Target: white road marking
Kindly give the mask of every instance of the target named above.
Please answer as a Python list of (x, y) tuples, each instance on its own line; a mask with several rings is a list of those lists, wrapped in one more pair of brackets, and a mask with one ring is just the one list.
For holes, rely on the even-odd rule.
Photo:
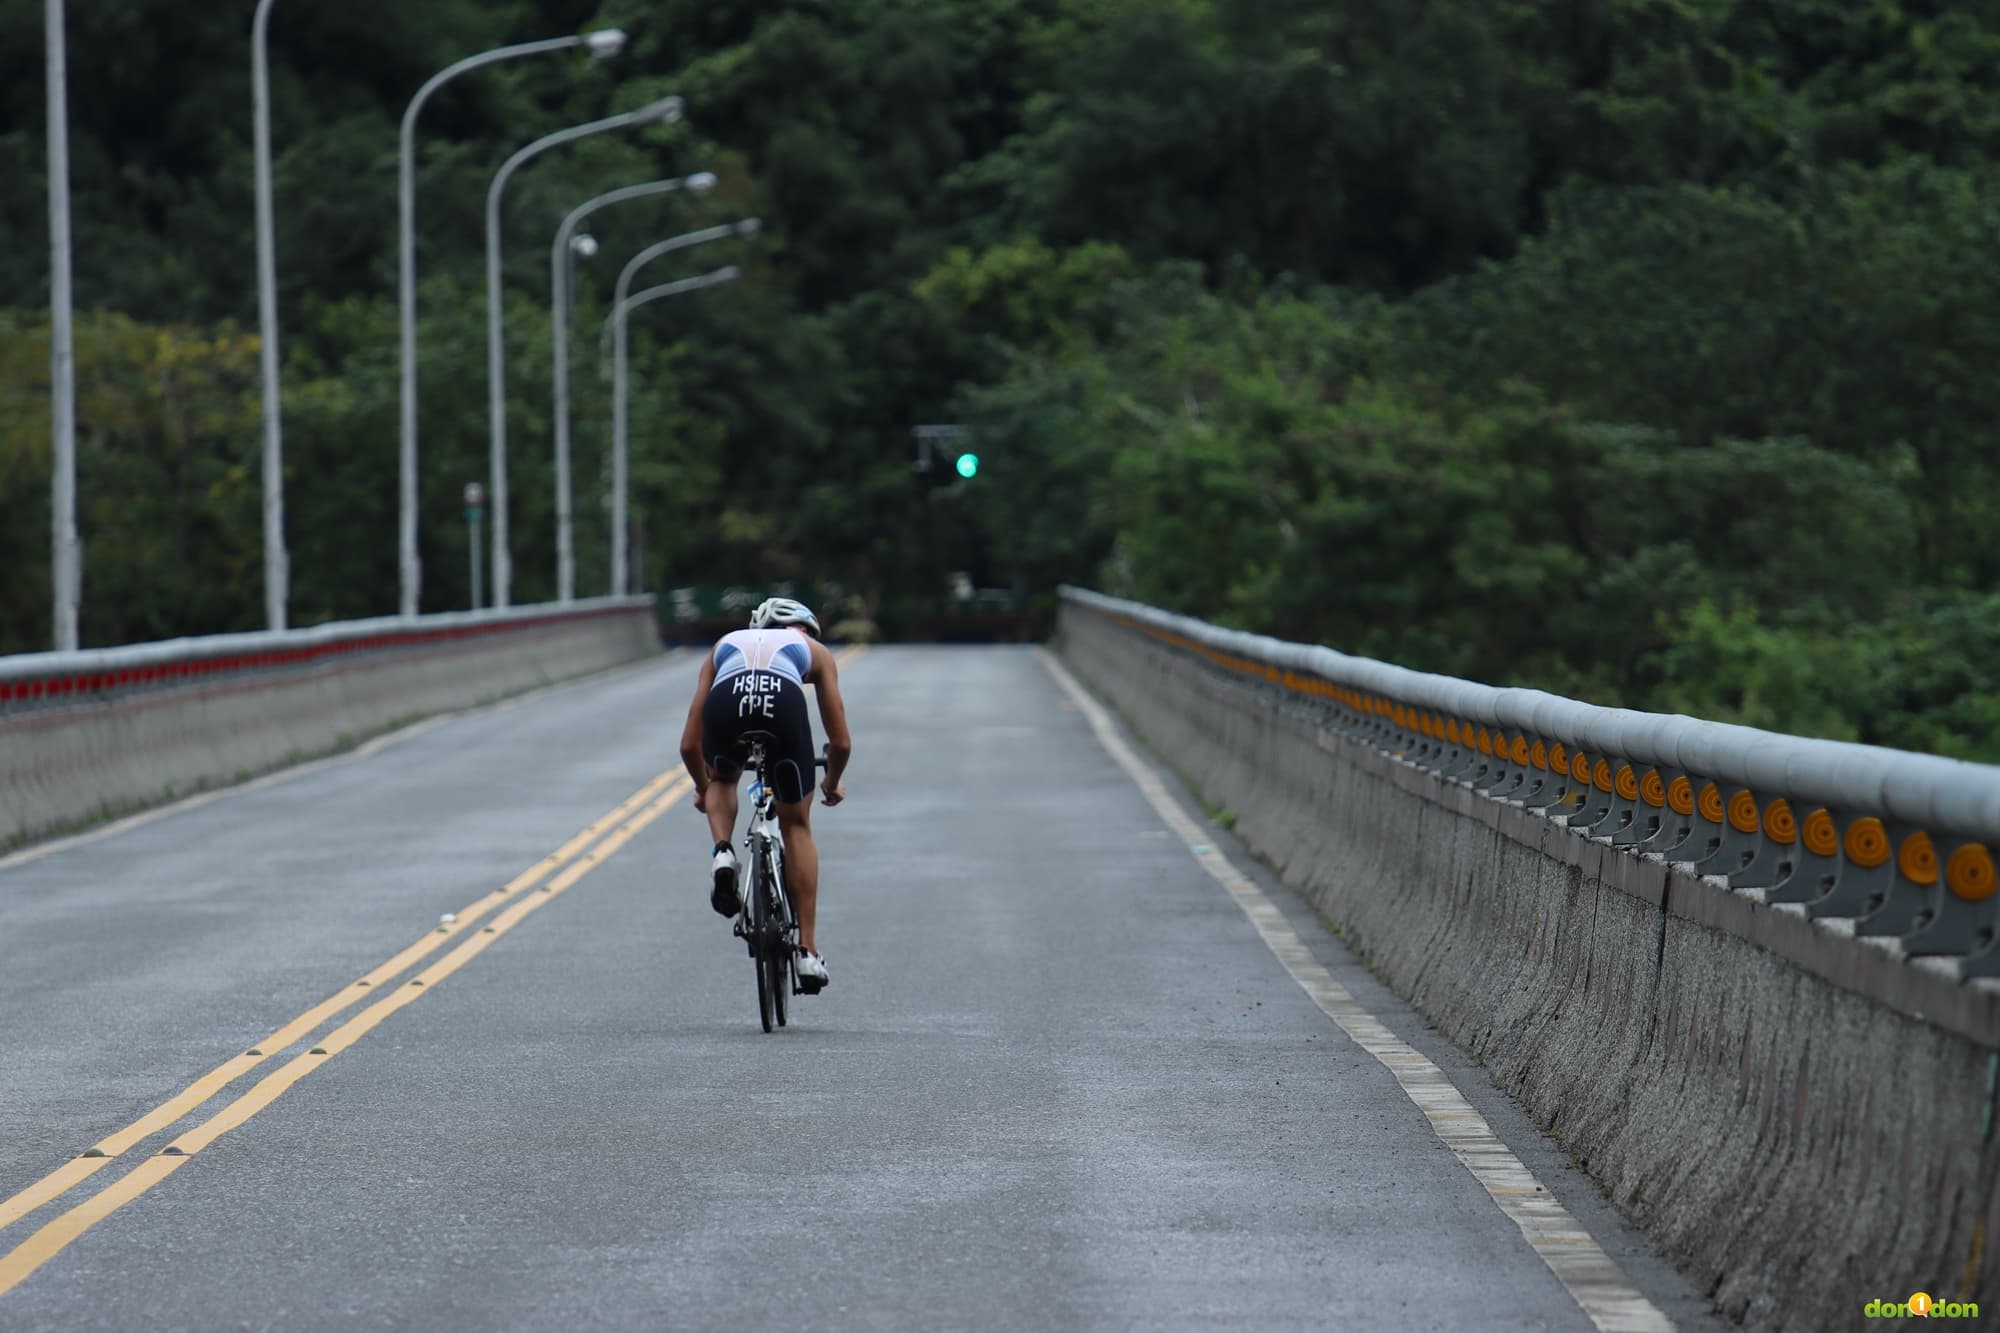
[(1206, 832), (1183, 812), (1154, 774), (1119, 736), (1106, 710), (1084, 690), (1060, 661), (1043, 649), (1042, 662), (1085, 715), (1098, 739), (1205, 870), (1232, 896), (1294, 980), (1353, 1041), (1390, 1071), (1411, 1101), (1424, 1113), (1436, 1134), (1480, 1184), (1602, 1333), (1672, 1333), (1673, 1323), (1638, 1290), (1589, 1234), (1533, 1176), (1435, 1064), (1395, 1035), (1363, 1007), (1320, 964), (1270, 899), (1206, 840)]

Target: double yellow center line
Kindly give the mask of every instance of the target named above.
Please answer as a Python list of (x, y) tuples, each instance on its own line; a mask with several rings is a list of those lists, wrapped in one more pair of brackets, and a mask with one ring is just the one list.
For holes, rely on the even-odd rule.
[[(357, 1013), (312, 1048), (281, 1065), (99, 1193), (59, 1215), (0, 1258), (0, 1295), (9, 1291), (100, 1220), (144, 1193), (218, 1138), (248, 1121), (298, 1082), (469, 961), (537, 909), (572, 886), (656, 820), (692, 788), (678, 769), (664, 772), (509, 883), (466, 906), (429, 933), (348, 986), (294, 1018), (258, 1044), (224, 1062), (142, 1116), (20, 1192), (0, 1202), (0, 1229), (52, 1202), (150, 1136), (174, 1124), (242, 1076), (303, 1039), (327, 1021), (388, 985), (389, 991)], [(395, 985), (405, 972), (455, 939), (462, 941), (415, 976)], [(478, 924), (499, 908), (488, 925)]]

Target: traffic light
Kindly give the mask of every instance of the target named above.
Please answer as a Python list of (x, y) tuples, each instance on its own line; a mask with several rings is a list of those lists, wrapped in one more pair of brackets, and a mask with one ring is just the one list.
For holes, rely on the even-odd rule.
[(976, 476), (979, 466), (979, 457), (976, 453), (967, 452), (958, 454), (955, 465), (955, 469), (960, 477), (970, 479)]

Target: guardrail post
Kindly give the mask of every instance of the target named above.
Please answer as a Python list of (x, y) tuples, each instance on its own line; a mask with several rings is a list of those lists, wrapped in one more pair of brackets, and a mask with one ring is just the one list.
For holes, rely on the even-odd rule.
[(1422, 748), (1422, 765), (1433, 774), (1440, 774), (1452, 753), (1444, 734), (1442, 721), (1434, 713), (1426, 712), (1421, 716), (1420, 726), (1425, 738)]
[(1893, 884), (1892, 845), (1881, 821), (1873, 816), (1854, 817), (1833, 809), (1828, 813), (1839, 831), (1843, 865), (1828, 893), (1807, 903), (1807, 915), (1814, 919), (1829, 917), (1863, 918), (1879, 910)]
[(1661, 783), (1660, 827), (1654, 838), (1646, 844), (1644, 850), (1657, 852), (1670, 862), (1673, 858), (1670, 854), (1684, 845), (1692, 835), (1694, 828), (1694, 789), (1691, 777), (1682, 769), (1662, 766), (1656, 770)]
[(1667, 856), (1668, 862), (1697, 866), (1716, 853), (1725, 842), (1724, 810), (1719, 788), (1698, 775), (1688, 774), (1690, 789), (1694, 793), (1689, 815), (1690, 833)]
[(1500, 729), (1487, 729), (1482, 736), (1481, 752), (1485, 762), (1481, 771), (1472, 784), (1476, 790), (1493, 795), (1505, 786), (1512, 772), (1510, 757), (1510, 738)]
[(2000, 934), (2000, 907), (1993, 856), (1984, 844), (1961, 837), (1943, 840), (1943, 872), (1926, 895), (1925, 921), (1901, 940), (1905, 951), (1916, 956), (1940, 955), (1969, 956), (1992, 948)]
[(1452, 781), (1470, 785), (1482, 770), (1486, 760), (1477, 743), (1478, 730), (1475, 724), (1460, 718), (1457, 723), (1458, 735), (1457, 760), (1447, 775)]
[(1566, 824), (1570, 829), (1595, 833), (1597, 828), (1611, 813), (1615, 799), (1611, 790), (1612, 782), (1608, 762), (1600, 757), (1593, 760), (1585, 751), (1577, 750), (1572, 757), (1572, 775), (1577, 781), (1581, 798), (1578, 809), (1567, 816)]
[(1612, 836), (1613, 845), (1637, 850), (1652, 842), (1661, 830), (1665, 803), (1664, 782), (1654, 767), (1625, 765), (1614, 780), (1623, 796), (1627, 774), (1632, 776), (1632, 788), (1636, 799), (1629, 803), (1630, 816), (1623, 828)]
[(1785, 798), (1775, 798), (1765, 804), (1760, 817), (1762, 837), (1760, 847), (1750, 862), (1728, 876), (1732, 888), (1768, 889), (1789, 879), (1795, 867), (1798, 835), (1795, 819)]
[(1508, 742), (1508, 780), (1494, 789), (1496, 798), (1514, 802), (1519, 800), (1524, 790), (1531, 785), (1535, 772), (1532, 762), (1533, 749), (1526, 734), (1518, 732)]
[[(1739, 787), (1731, 793), (1721, 811), (1719, 839), (1710, 853), (1694, 862), (1694, 872), (1703, 875), (1732, 876), (1751, 865), (1762, 846), (1756, 798), (1748, 789)], [(1720, 801), (1720, 788), (1712, 783), (1704, 787), (1700, 799), (1705, 816), (1710, 815), (1716, 803)], [(1715, 801), (1710, 800), (1710, 793), (1715, 793)]]
[(1477, 744), (1477, 727), (1461, 718), (1453, 721), (1450, 726), (1455, 729), (1456, 758), (1442, 773), (1449, 781), (1470, 783), (1475, 780), (1481, 770), (1483, 758)]
[[(1965, 917), (1970, 914), (1969, 935), (1975, 947), (1959, 964), (1960, 979), (2000, 977), (2000, 893), (1996, 893), (1995, 857), (1984, 844), (1960, 843), (1952, 849), (1946, 863), (1947, 890), (1957, 902), (1950, 909), (1952, 921), (1946, 929), (1957, 929), (1965, 924)], [(1940, 910), (1938, 922), (1946, 922), (1946, 910)]]
[(1658, 826), (1645, 821), (1639, 788), (1639, 775), (1631, 764), (1619, 759), (1611, 770), (1611, 809), (1593, 832), (1595, 836), (1608, 836), (1614, 846), (1624, 846), (1651, 836)]
[(1569, 800), (1572, 783), (1568, 772), (1569, 750), (1560, 741), (1547, 743), (1546, 762), (1548, 777), (1541, 790), (1526, 801), (1527, 807), (1553, 816)]
[(1793, 848), (1793, 866), (1790, 874), (1766, 890), (1765, 901), (1772, 904), (1786, 903), (1807, 904), (1817, 901), (1831, 892), (1843, 871), (1838, 830), (1829, 811), (1822, 807), (1812, 811), (1799, 823), (1797, 843)]
[(1890, 843), (1896, 852), (1883, 868), (1889, 872), (1888, 886), (1880, 908), (1857, 922), (1855, 935), (1867, 937), (1901, 937), (1921, 925), (1928, 890), (1939, 878), (1936, 856), (1928, 835), (1906, 823), (1898, 821), (1885, 821)]
[(1549, 788), (1551, 782), (1547, 754), (1547, 742), (1542, 737), (1535, 737), (1528, 746), (1528, 766), (1524, 773), (1524, 784), (1514, 797), (1525, 808), (1539, 808), (1535, 804)]

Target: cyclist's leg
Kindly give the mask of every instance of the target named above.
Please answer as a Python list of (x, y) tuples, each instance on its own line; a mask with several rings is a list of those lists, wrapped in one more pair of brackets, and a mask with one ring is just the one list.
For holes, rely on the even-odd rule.
[(703, 746), (710, 784), (703, 802), (713, 841), (719, 845), (731, 844), (738, 810), (737, 783), (741, 775), (743, 762), (739, 713), (726, 689), (714, 689), (703, 704)]
[(776, 803), (784, 851), (786, 886), (791, 896), (799, 927), (799, 945), (808, 952), (817, 953), (815, 941), (816, 903), (819, 874), (818, 854), (811, 835), (810, 820), (812, 801), (810, 794), (802, 800)]
[(805, 693), (797, 684), (783, 682), (771, 702), (772, 761), (770, 770), (785, 857), (785, 877), (800, 929), (799, 945), (815, 955), (816, 903), (819, 874), (818, 858), (811, 834), (810, 817), (815, 790), (815, 768), (813, 736)]
[(711, 765), (709, 772), (710, 781), (704, 802), (707, 819), (713, 840), (718, 844), (731, 844), (739, 807), (738, 783), (741, 776), (740, 771), (719, 772)]

